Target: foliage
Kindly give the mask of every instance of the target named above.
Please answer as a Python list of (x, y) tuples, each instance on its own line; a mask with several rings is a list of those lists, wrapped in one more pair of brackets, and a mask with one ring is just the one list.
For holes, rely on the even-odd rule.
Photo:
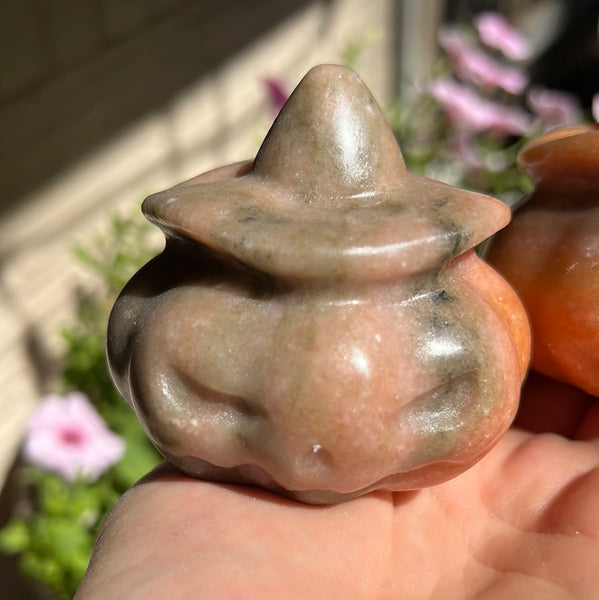
[(125, 441), (126, 449), (123, 458), (93, 482), (82, 478), (70, 482), (35, 465), (22, 465), (20, 472), (21, 480), (28, 494), (30, 504), (22, 514), (17, 514), (0, 532), (0, 551), (19, 555), (20, 569), (25, 576), (44, 582), (58, 600), (72, 597), (86, 569), (96, 535), (106, 515), (119, 497), (142, 476), (156, 465), (160, 457), (143, 432), (133, 411), (125, 404), (112, 384), (105, 361), (105, 333), (109, 311), (117, 294), (136, 270), (156, 253), (152, 228), (138, 217), (113, 216), (108, 233), (99, 237), (88, 247), (77, 247), (76, 252), (78, 259), (98, 276), (100, 287), (95, 293), (81, 298), (75, 322), (63, 332), (66, 348), (63, 362), (62, 383), (63, 392), (76, 391), (87, 395), (110, 429)]
[(392, 104), (387, 113), (390, 124), (401, 148), (407, 167), (410, 171), (460, 187), (490, 194), (511, 204), (532, 188), (529, 178), (516, 167), (517, 154), (528, 138), (523, 136), (506, 140), (499, 138), (490, 132), (482, 132), (470, 141), (472, 153), (480, 158), (478, 164), (469, 164), (459, 156), (458, 142), (452, 139), (452, 127), (439, 102), (429, 94), (416, 90), (408, 90), (402, 100)]
[(516, 162), (518, 152), (526, 142), (551, 128), (570, 125), (580, 120), (581, 112), (576, 98), (564, 92), (531, 86), (525, 64), (531, 52), (526, 39), (498, 13), (479, 13), (471, 26), (444, 25), (438, 31), (438, 41), (443, 53), (429, 79), (404, 86), (405, 90), (388, 111), (389, 122), (399, 143), (409, 170), (464, 188), (490, 194), (504, 200), (509, 206), (519, 202), (532, 187), (529, 178), (518, 169)]

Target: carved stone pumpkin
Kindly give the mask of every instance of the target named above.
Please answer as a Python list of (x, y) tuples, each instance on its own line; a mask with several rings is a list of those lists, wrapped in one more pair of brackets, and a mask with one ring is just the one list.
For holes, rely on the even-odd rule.
[(535, 189), (524, 206), (515, 213), (512, 223), (494, 239), (487, 258), (516, 289), (529, 313), (533, 335), (532, 368), (550, 377), (576, 386), (595, 396), (599, 396), (599, 241), (599, 126), (592, 125), (555, 130), (527, 143), (518, 156), (518, 165), (534, 179)]
[(188, 474), (209, 480), (258, 485), (309, 503), (331, 503), (375, 489), (408, 490), (433, 485), (455, 476), (479, 460), (499, 439), (514, 417), (529, 355), (529, 331), (524, 311), (510, 286), (474, 253), (473, 247), (510, 221), (509, 208), (495, 199), (454, 188), (407, 172), (397, 144), (377, 104), (360, 78), (349, 69), (325, 64), (310, 71), (296, 89), (274, 123), (254, 161), (220, 168), (145, 199), (143, 213), (166, 233), (166, 250), (136, 274), (115, 303), (108, 330), (108, 358), (115, 382), (164, 456)]

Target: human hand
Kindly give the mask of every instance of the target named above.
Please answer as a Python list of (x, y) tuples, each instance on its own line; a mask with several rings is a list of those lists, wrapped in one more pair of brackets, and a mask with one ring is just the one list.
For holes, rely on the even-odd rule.
[(599, 595), (599, 401), (575, 389), (531, 374), (526, 385), (517, 422), (482, 461), (458, 477), (441, 485), (413, 492), (373, 492), (337, 505), (323, 507), (300, 504), (259, 489), (194, 480), (164, 464), (126, 494), (109, 517), (99, 537), (88, 572), (75, 600), (142, 598), (149, 600), (189, 598), (232, 599), (338, 599), (482, 600), (514, 598), (595, 600)]

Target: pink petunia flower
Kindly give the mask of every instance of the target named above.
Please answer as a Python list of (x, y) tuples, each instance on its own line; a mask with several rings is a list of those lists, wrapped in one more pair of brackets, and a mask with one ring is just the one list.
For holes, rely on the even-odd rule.
[(471, 82), (480, 87), (495, 88), (500, 88), (512, 94), (519, 94), (527, 87), (529, 79), (525, 71), (520, 68), (501, 64), (479, 49), (471, 46), (461, 32), (455, 27), (447, 26), (440, 28), (438, 36), (439, 42), (451, 61), (456, 73), (461, 80)]
[(515, 28), (501, 15), (495, 12), (488, 11), (478, 14), (474, 19), (474, 25), (482, 43), (491, 48), (498, 50), (504, 54), (508, 59), (518, 61), (525, 60), (531, 56), (532, 51), (530, 43), (522, 33)]
[(593, 96), (592, 103), (592, 115), (594, 120), (599, 123), (599, 92)]
[(94, 480), (123, 457), (125, 446), (124, 441), (110, 430), (84, 394), (73, 391), (65, 396), (50, 395), (43, 397), (28, 423), (23, 449), (24, 458), (29, 462), (38, 466), (45, 470), (57, 473), (67, 481), (73, 481), (80, 477), (90, 480)]
[(506, 106), (483, 98), (470, 88), (457, 82), (450, 78), (440, 78), (433, 81), (429, 87), (429, 92), (442, 106), (449, 119), (456, 128), (472, 132), (479, 132), (490, 131), (502, 135), (522, 135), (530, 131), (532, 120), (528, 113), (518, 108)]
[(262, 82), (266, 90), (273, 115), (277, 115), (285, 104), (289, 96), (289, 94), (281, 83), (276, 78), (267, 77), (262, 79)]
[(573, 95), (562, 91), (552, 90), (540, 87), (536, 87), (530, 89), (527, 95), (527, 101), (530, 108), (543, 122), (547, 129), (574, 124), (580, 120), (580, 106), (577, 98)]

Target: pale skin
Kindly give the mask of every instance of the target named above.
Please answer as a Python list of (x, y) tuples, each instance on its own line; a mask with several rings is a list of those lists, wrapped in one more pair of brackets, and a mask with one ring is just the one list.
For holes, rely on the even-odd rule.
[(226, 600), (249, 599), (480, 600), (524, 598), (588, 600), (599, 598), (599, 401), (567, 386), (555, 386), (535, 377), (525, 395), (517, 422), (481, 462), (455, 479), (432, 488), (406, 493), (375, 492), (337, 505), (322, 507), (308, 506), (250, 487), (216, 484), (191, 479), (164, 465), (128, 492), (113, 511), (99, 537), (88, 572), (75, 600), (143, 598), (147, 600), (210, 599)]

